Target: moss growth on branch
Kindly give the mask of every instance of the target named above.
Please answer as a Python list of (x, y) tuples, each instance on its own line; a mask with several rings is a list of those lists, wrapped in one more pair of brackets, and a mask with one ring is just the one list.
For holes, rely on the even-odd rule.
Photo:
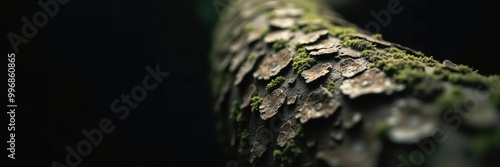
[(335, 85), (333, 81), (329, 81), (331, 82), (328, 82), (327, 88), (329, 92), (334, 93), (335, 87)]
[(293, 70), (300, 74), (303, 71), (311, 67), (313, 65), (311, 64), (315, 62), (315, 59), (310, 56), (305, 49), (302, 48), (298, 50), (298, 55), (293, 58), (293, 61), (292, 66)]
[(286, 40), (281, 39), (277, 41), (272, 45), (274, 46), (272, 46), (274, 50), (278, 51), (285, 48), (289, 47), (289, 42)]
[(285, 80), (285, 78), (281, 76), (278, 76), (278, 77), (274, 79), (269, 83), (266, 86), (266, 90), (270, 91), (275, 89), (281, 85)]
[(372, 37), (378, 40), (383, 40), (382, 34), (373, 34)]
[(251, 103), (251, 110), (252, 112), (260, 110), (259, 109), (259, 107), (262, 103), (263, 102), (263, 98), (262, 98), (258, 96), (254, 96), (253, 98), (252, 96)]
[(352, 48), (360, 51), (369, 50), (376, 50), (376, 46), (371, 42), (361, 39), (350, 39), (343, 42), (343, 46), (347, 47), (351, 47)]

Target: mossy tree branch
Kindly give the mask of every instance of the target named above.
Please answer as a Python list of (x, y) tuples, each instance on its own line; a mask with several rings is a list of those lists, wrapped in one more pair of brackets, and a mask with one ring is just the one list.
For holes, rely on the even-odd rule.
[[(441, 62), (412, 49), (383, 40), (380, 34), (369, 34), (345, 21), (316, 1), (298, 0), (265, 1), (261, 0), (235, 1), (219, 25), (212, 56), (214, 87), (216, 99), (215, 109), (218, 116), (218, 131), (230, 157), (242, 164), (258, 166), (396, 166), (402, 163), (410, 163), (414, 166), (441, 166), (445, 163), (458, 163), (459, 155), (447, 155), (448, 151), (473, 148), (468, 158), (464, 159), (467, 165), (484, 166), (492, 160), (491, 155), (500, 149), (495, 141), (499, 141), (500, 76), (483, 76), (471, 68), (464, 65), (457, 65), (448, 60)], [(425, 161), (418, 165), (412, 160), (415, 150), (422, 152)], [(432, 142), (433, 151), (418, 149), (419, 145)]]

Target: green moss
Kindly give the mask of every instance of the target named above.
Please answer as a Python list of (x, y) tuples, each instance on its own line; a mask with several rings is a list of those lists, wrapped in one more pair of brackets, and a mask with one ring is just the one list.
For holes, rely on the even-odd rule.
[(405, 51), (392, 47), (384, 49), (382, 52), (372, 51), (366, 50), (362, 52), (362, 55), (366, 57), (371, 63), (371, 67), (376, 67), (384, 71), (390, 75), (394, 78), (396, 82), (406, 84), (411, 86), (416, 84), (424, 79), (429, 77), (438, 79), (440, 76), (433, 76), (425, 72), (425, 66), (434, 67), (438, 67), (440, 64), (435, 60), (430, 57), (418, 57), (413, 55), (407, 54)]
[(279, 87), (285, 80), (285, 78), (281, 76), (276, 77), (275, 79), (271, 80), (271, 82), (266, 85), (266, 90), (269, 90), (270, 91), (275, 89)]
[(442, 65), (439, 65), (434, 68), (433, 74), (439, 78), (445, 81), (449, 81), (449, 82), (458, 84), (467, 85), (476, 85), (480, 83), (487, 83), (487, 78), (478, 74), (477, 71), (474, 71), (466, 66), (459, 65), (456, 70), (452, 70), (444, 68)]
[(354, 49), (361, 51), (369, 49), (370, 50), (376, 50), (376, 46), (371, 42), (361, 39), (348, 39), (350, 40), (345, 40), (343, 43), (344, 46), (353, 48)]
[(251, 55), (248, 56), (248, 60), (252, 61), (253, 60), (257, 57), (257, 54), (253, 52), (249, 54)]
[(333, 81), (329, 81), (327, 87), (327, 88), (329, 92), (334, 93), (335, 89), (335, 85)]
[(304, 135), (303, 129), (301, 124), (296, 124), (295, 127), (295, 131), (296, 137), (292, 139), (288, 140), (284, 147), (280, 147), (276, 148), (277, 149), (273, 151), (273, 156), (275, 160), (275, 163), (278, 164), (283, 167), (293, 166), (294, 163), (297, 163), (298, 159), (298, 158), (302, 153), (302, 148), (298, 145), (296, 141), (303, 139)]
[(313, 65), (311, 64), (315, 62), (315, 59), (310, 56), (309, 55), (305, 49), (302, 48), (298, 50), (298, 55), (293, 58), (293, 61), (292, 66), (293, 70), (300, 74), (303, 71), (311, 67)]
[(361, 52), (361, 56), (367, 58), (371, 57), (376, 56), (380, 53), (379, 52), (375, 50), (364, 50)]
[[(248, 139), (250, 135), (247, 128), (245, 128), (239, 133), (238, 134), (239, 142), (240, 144), (246, 141), (249, 141), (246, 139)], [(240, 147), (240, 149), (244, 149), (242, 148)]]
[(328, 28), (330, 35), (331, 35), (345, 41), (351, 39), (351, 37), (355, 34), (357, 34), (357, 30), (355, 28), (349, 27), (336, 26), (328, 24), (329, 26), (326, 27)]
[(272, 48), (273, 46), (273, 49), (277, 51), (287, 47), (289, 47), (289, 42), (286, 40), (281, 39), (277, 41), (273, 44)]
[(455, 70), (456, 71), (460, 73), (465, 74), (473, 72), (478, 72), (469, 67), (465, 65), (458, 65)]
[(374, 62), (373, 66), (381, 69), (391, 74), (397, 73), (402, 69), (410, 68), (411, 69), (417, 69), (421, 71), (423, 71), (425, 67), (426, 66), (422, 63), (417, 61), (410, 61), (407, 59), (399, 59), (392, 57), (386, 57), (381, 59)]
[(372, 37), (378, 40), (383, 40), (382, 34), (373, 34)]
[(259, 109), (259, 107), (262, 103), (263, 102), (263, 98), (262, 98), (258, 96), (254, 96), (253, 98), (252, 96), (251, 103), (251, 110), (252, 112), (260, 110)]
[[(418, 91), (425, 90), (424, 86), (420, 83), (426, 79), (433, 81), (441, 80), (450, 82), (455, 84), (459, 84), (467, 86), (477, 85), (477, 84), (486, 82), (486, 77), (480, 75), (472, 69), (463, 65), (458, 65), (454, 70), (444, 68), (442, 64), (430, 57), (424, 56), (417, 56), (409, 54), (404, 51), (394, 47), (386, 48), (381, 52), (379, 56), (372, 56), (378, 52), (368, 51), (363, 51), (362, 55), (366, 57), (371, 63), (371, 67), (376, 67), (384, 71), (398, 83), (402, 83), (408, 85), (413, 92), (418, 94)], [(426, 72), (426, 67), (432, 67), (432, 72)]]
[(323, 26), (319, 24), (311, 24), (304, 26), (301, 30), (305, 33), (309, 33), (320, 30), (325, 29), (324, 26)]
[(399, 48), (394, 47), (391, 47), (383, 49), (384, 53), (406, 53), (406, 51), (398, 49)]
[(238, 123), (240, 123), (244, 121), (243, 112), (242, 113), (239, 107), (239, 102), (237, 101), (233, 101), (233, 105), (231, 107), (229, 115), (229, 118), (234, 121)]
[[(472, 85), (477, 84), (480, 82), (484, 82), (486, 78), (476, 73), (477, 72), (466, 66), (460, 65), (454, 70), (444, 68), (442, 64), (430, 57), (424, 56), (417, 56), (408, 54), (403, 50), (394, 47), (386, 48), (381, 52), (372, 50), (364, 50), (361, 54), (371, 62), (371, 66), (378, 68), (384, 71), (398, 83), (402, 83), (408, 85), (410, 90), (419, 95), (419, 91), (425, 90), (425, 85), (421, 85), (422, 81), (426, 80), (429, 81), (434, 81), (441, 80), (464, 85)], [(426, 67), (433, 67), (432, 72), (426, 72)]]
[(273, 155), (275, 159), (275, 163), (279, 164), (282, 167), (287, 167), (292, 166), (294, 162), (297, 162), (297, 157), (299, 157), (302, 153), (302, 149), (296, 144), (295, 140), (291, 139), (292, 140), (288, 140), (285, 146), (282, 150), (278, 149), (277, 149), (273, 151)]
[(382, 59), (380, 58), (381, 54), (378, 50), (365, 50), (361, 52), (361, 56), (365, 58), (370, 62), (377, 62), (375, 61)]
[(295, 127), (296, 125), (295, 132), (296, 136), (298, 136), (300, 138), (304, 137), (304, 134), (302, 124), (296, 124)]
[(391, 57), (397, 59), (403, 59), (407, 61), (414, 61), (422, 63), (428, 66), (433, 67), (439, 65), (440, 65), (440, 63), (432, 58), (433, 57), (423, 56), (417, 56), (405, 53), (407, 52), (394, 47), (389, 47), (391, 48), (386, 48), (383, 50), (383, 54), (388, 57)]
[(393, 77), (396, 82), (411, 85), (415, 84), (421, 81), (426, 77), (428, 76), (423, 69), (419, 68), (404, 68), (395, 73)]
[(379, 137), (387, 137), (390, 127), (388, 123), (385, 121), (378, 121), (375, 126), (375, 131)]
[(275, 157), (279, 157), (283, 155), (283, 152), (280, 150), (277, 149), (273, 151), (273, 156)]
[(289, 30), (294, 31), (298, 30), (300, 28), (296, 25), (294, 25), (290, 27)]

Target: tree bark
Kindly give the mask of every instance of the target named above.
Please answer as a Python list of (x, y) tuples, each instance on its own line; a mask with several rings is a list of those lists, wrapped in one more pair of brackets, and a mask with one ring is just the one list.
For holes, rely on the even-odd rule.
[(217, 116), (217, 132), (231, 161), (227, 165), (250, 166), (381, 166), (493, 166), (495, 154), (500, 152), (500, 125), (499, 121), (500, 95), (500, 76), (483, 76), (465, 65), (457, 65), (448, 60), (439, 62), (413, 49), (383, 40), (379, 34), (372, 35), (344, 20), (317, 1), (297, 0), (241, 0), (233, 3), (225, 13), (216, 31), (212, 55), (212, 73), (215, 102), (214, 110)]

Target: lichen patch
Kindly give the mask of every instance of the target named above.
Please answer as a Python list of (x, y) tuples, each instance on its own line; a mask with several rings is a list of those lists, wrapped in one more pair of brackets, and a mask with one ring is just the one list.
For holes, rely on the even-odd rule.
[(360, 75), (351, 79), (344, 80), (340, 87), (343, 94), (348, 95), (352, 99), (362, 95), (384, 93), (388, 95), (402, 90), (406, 87), (403, 85), (397, 84), (387, 77), (385, 73), (375, 68), (371, 68), (366, 71)]
[(332, 65), (329, 63), (320, 63), (322, 64), (317, 64), (312, 67), (309, 69), (302, 72), (301, 75), (305, 80), (306, 78), (306, 83), (310, 83), (325, 75), (329, 73), (332, 68)]
[(320, 40), (318, 43), (306, 46), (305, 45), (305, 49), (309, 51), (316, 50), (332, 48), (335, 46), (336, 46), (336, 48), (340, 49), (341, 45), (341, 41), (339, 39), (335, 38), (328, 38), (324, 40)]
[(306, 44), (310, 44), (315, 42), (319, 40), (322, 37), (326, 35), (328, 35), (328, 30), (318, 30), (320, 31), (315, 31), (304, 35), (297, 39), (296, 44), (302, 45)]
[(357, 74), (362, 72), (367, 69), (369, 63), (364, 59), (359, 59), (345, 58), (347, 59), (343, 59), (339, 62), (341, 70), (342, 76), (345, 77), (349, 78), (352, 77)]
[(280, 129), (280, 132), (277, 139), (277, 145), (281, 147), (285, 146), (288, 140), (293, 139), (295, 136), (296, 135), (294, 130), (293, 129), (290, 121), (288, 121), (282, 125)]
[(260, 116), (263, 120), (266, 120), (272, 117), (277, 113), (279, 109), (285, 101), (286, 95), (282, 89), (276, 89), (269, 95), (265, 97), (261, 105), (259, 106)]
[(341, 105), (333, 96), (329, 91), (322, 87), (319, 87), (319, 88), (309, 94), (303, 106), (300, 110), (300, 111), (296, 116), (296, 118), (300, 118), (300, 123), (304, 123), (311, 119), (323, 117), (328, 117), (334, 113)]
[(354, 50), (350, 48), (343, 48), (339, 49), (337, 58), (342, 58), (346, 57), (357, 58), (361, 57), (361, 52)]
[(293, 52), (286, 48), (281, 50), (277, 53), (270, 56), (267, 56), (263, 61), (257, 70), (253, 75), (256, 78), (260, 80), (268, 80), (272, 77), (275, 76), (292, 61), (293, 57)]

